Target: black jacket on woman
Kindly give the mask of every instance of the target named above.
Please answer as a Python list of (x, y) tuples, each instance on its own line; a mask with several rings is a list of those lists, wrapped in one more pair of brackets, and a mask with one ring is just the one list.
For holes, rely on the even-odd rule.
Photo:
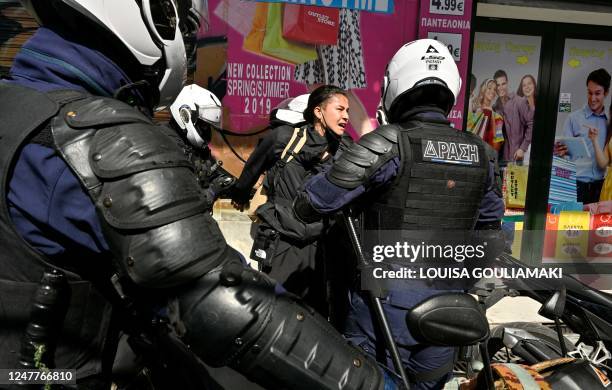
[(292, 201), (307, 179), (325, 169), (338, 147), (338, 142), (325, 135), (318, 134), (312, 125), (305, 124), (301, 127), (306, 131), (307, 138), (303, 147), (286, 163), (281, 160), (281, 156), (295, 132), (295, 126), (283, 125), (273, 129), (262, 139), (249, 158), (234, 188), (234, 200), (243, 202), (248, 199), (251, 189), (262, 173), (266, 172), (263, 186), (268, 197), (267, 201), (256, 210), (261, 223), (257, 226), (251, 258), (260, 261), (259, 268), (281, 283), (287, 290), (303, 297), (313, 307), (325, 310), (321, 305), (325, 300), (322, 270), (322, 266), (317, 265), (317, 240), (324, 231), (324, 222), (319, 222), (307, 225), (296, 219), (292, 209)]

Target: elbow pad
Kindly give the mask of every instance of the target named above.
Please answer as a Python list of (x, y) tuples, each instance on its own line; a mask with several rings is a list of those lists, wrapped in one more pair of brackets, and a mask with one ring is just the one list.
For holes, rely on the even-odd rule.
[(383, 165), (394, 157), (398, 155), (398, 128), (394, 125), (386, 125), (378, 128), (372, 132), (365, 135), (357, 142), (349, 146), (334, 163), (326, 175), (327, 179), (332, 183), (342, 188), (349, 189), (353, 189), (363, 184)]
[(266, 388), (301, 390), (319, 389), (324, 390), (380, 390), (397, 388), (386, 381), (384, 374), (373, 359), (366, 357), (363, 352), (351, 345), (323, 318), (290, 297), (276, 293), (274, 282), (266, 276), (251, 269), (243, 268), (228, 263), (204, 276), (192, 284), (189, 289), (179, 294), (180, 311), (187, 330), (185, 338), (191, 349), (207, 364), (217, 367), (228, 365)]

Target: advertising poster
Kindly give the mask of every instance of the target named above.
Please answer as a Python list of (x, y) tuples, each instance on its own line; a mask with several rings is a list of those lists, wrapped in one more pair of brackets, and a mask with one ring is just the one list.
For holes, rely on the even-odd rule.
[[(612, 257), (612, 176), (610, 169), (612, 153), (610, 142), (612, 131), (610, 120), (611, 102), (609, 92), (612, 67), (612, 41), (565, 39), (558, 105), (549, 202), (560, 211), (558, 216), (559, 226), (547, 226), (546, 238), (556, 237), (556, 245), (550, 247), (545, 256), (558, 260), (569, 261), (609, 262)], [(549, 215), (549, 219), (557, 217)]]
[(457, 100), (449, 116), (452, 123), (456, 128), (463, 128), (463, 110), (468, 61), (471, 25), (472, 5), (472, 0), (421, 0), (418, 37), (438, 40), (446, 44), (459, 69), (462, 81), (462, 87)]
[(533, 126), (541, 45), (541, 37), (537, 36), (475, 32), (471, 73), (468, 77), (468, 110), (466, 121), (466, 130), (479, 135), (498, 152), (502, 170), (504, 199), (508, 215), (522, 214), (525, 205), (531, 142), (534, 132)]
[[(603, 201), (612, 201), (612, 178), (606, 175), (610, 158), (609, 142), (610, 132), (610, 99), (609, 90), (612, 67), (612, 42), (587, 40), (567, 39), (565, 43), (560, 93), (558, 104), (556, 128), (556, 155), (564, 155), (571, 168), (575, 168), (577, 186), (576, 191), (576, 199), (566, 199), (587, 204)], [(564, 146), (560, 152), (560, 145)]]
[(368, 132), (375, 127), (375, 114), (381, 93), (381, 84), (387, 62), (401, 45), (416, 38), (417, 28), (418, 0), (393, 1), (389, 0), (362, 1), (358, 0), (280, 1), (207, 0), (207, 20), (199, 35), (198, 63), (194, 81), (212, 90), (221, 98), (225, 110), (222, 127), (235, 132), (248, 134), (267, 126), (270, 112), (284, 99), (306, 93), (322, 84), (334, 84), (349, 91), (350, 122), (353, 135)]
[[(541, 45), (541, 37), (524, 35), (486, 33), (479, 32), (475, 34), (474, 42), (472, 68), (469, 85), (469, 105), (467, 123), (467, 130), (480, 135), (492, 146), (500, 152), (500, 160), (506, 163), (528, 163), (533, 132), (533, 117), (535, 113), (535, 106)], [(522, 152), (517, 154), (519, 148)]]

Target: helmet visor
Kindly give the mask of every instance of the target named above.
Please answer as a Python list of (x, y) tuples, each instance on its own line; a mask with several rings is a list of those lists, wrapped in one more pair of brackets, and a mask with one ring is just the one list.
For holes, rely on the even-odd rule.
[(153, 26), (159, 36), (164, 40), (173, 40), (175, 37), (178, 20), (177, 12), (173, 0), (150, 0), (151, 20), (152, 18)]

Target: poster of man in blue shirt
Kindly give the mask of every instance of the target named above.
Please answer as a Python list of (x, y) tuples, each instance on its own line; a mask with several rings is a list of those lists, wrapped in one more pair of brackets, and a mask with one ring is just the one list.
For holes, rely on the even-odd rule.
[(576, 163), (577, 195), (577, 201), (585, 204), (598, 202), (605, 175), (605, 168), (600, 168), (595, 158), (594, 144), (589, 136), (598, 138), (598, 145), (605, 145), (608, 119), (604, 103), (609, 93), (611, 78), (610, 74), (605, 69), (601, 68), (591, 72), (588, 76), (586, 81), (587, 93), (587, 103), (582, 108), (572, 112), (565, 120), (563, 128), (563, 137), (557, 139), (555, 143), (555, 154), (559, 156), (566, 156)]

